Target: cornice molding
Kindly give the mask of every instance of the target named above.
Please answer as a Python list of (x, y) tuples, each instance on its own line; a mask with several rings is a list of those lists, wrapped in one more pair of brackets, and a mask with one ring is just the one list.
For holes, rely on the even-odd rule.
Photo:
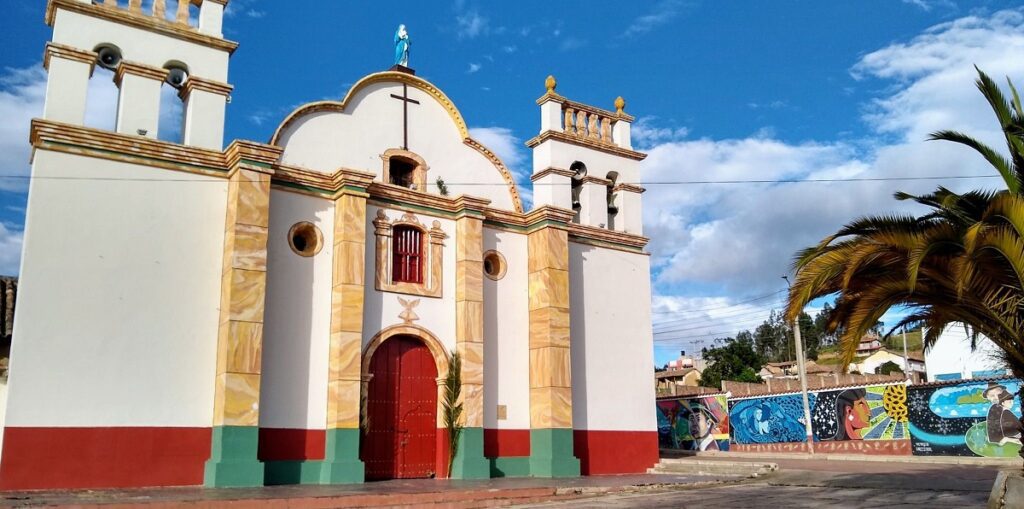
[(43, 65), (44, 69), (49, 70), (50, 59), (54, 57), (88, 64), (90, 67), (90, 77), (94, 68), (98, 58), (98, 53), (84, 50), (65, 45), (52, 42), (47, 42), (44, 52)]
[(541, 179), (549, 175), (554, 175), (563, 176), (569, 178), (575, 177), (575, 172), (567, 169), (553, 167), (549, 167), (536, 173), (531, 176), (531, 181), (536, 182)]
[(592, 149), (618, 156), (640, 161), (646, 158), (647, 154), (627, 149), (611, 144), (603, 143), (587, 138), (582, 138), (561, 132), (549, 130), (525, 142), (527, 147), (533, 148), (548, 140), (554, 140)]
[(185, 82), (179, 90), (178, 95), (182, 100), (187, 100), (190, 95), (193, 91), (202, 91), (224, 96), (229, 96), (233, 89), (233, 85), (197, 77), (190, 76)]
[(286, 183), (293, 184), (306, 189), (312, 194), (323, 197), (336, 198), (345, 192), (345, 187), (352, 187), (364, 194), (366, 189), (373, 181), (375, 174), (347, 168), (341, 168), (330, 174), (314, 171), (309, 169), (291, 165), (275, 164), (274, 168), (275, 172), (272, 180), (272, 184)]
[(248, 140), (233, 140), (224, 153), (225, 163), (232, 174), (239, 169), (245, 169), (270, 175), (274, 174), (273, 164), (277, 162), (284, 149)]
[(639, 185), (626, 183), (622, 183), (617, 185), (613, 187), (613, 192), (621, 191), (637, 193), (639, 194), (644, 192), (647, 190)]
[(76, 0), (49, 0), (46, 9), (45, 20), (48, 26), (53, 26), (57, 9), (62, 9), (146, 30), (157, 32), (172, 37), (221, 50), (231, 54), (237, 49), (238, 43), (201, 33), (193, 27), (158, 19), (150, 16), (134, 13), (128, 10), (101, 4), (86, 3)]
[(170, 71), (167, 69), (155, 67), (140, 63), (122, 60), (115, 71), (114, 82), (120, 87), (125, 75), (131, 75), (151, 79), (156, 81), (163, 82), (167, 77)]
[(97, 158), (145, 165), (192, 173), (225, 177), (227, 170), (224, 152), (181, 145), (145, 137), (125, 134), (40, 119), (33, 119), (30, 129), (30, 141), (34, 150), (43, 149), (88, 156)]
[(570, 238), (586, 239), (626, 246), (641, 250), (648, 244), (649, 238), (639, 235), (592, 226), (572, 223), (568, 227)]
[(581, 181), (583, 185), (590, 184), (594, 184), (606, 187), (612, 184), (611, 180), (599, 177), (587, 175), (587, 176), (582, 177)]

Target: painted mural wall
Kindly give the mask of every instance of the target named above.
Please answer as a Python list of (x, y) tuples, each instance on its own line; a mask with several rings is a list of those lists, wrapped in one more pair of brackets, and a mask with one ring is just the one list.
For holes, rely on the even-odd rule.
[(1021, 415), (1019, 400), (1014, 397), (1021, 387), (1021, 382), (1017, 380), (999, 380), (998, 381), (970, 382), (941, 386), (910, 387), (908, 396), (910, 433), (914, 455), (972, 456), (995, 457), (1016, 457), (1021, 450), (1021, 428), (1018, 420)]
[(725, 451), (729, 450), (730, 420), (725, 395), (684, 399), (658, 400), (657, 411), (659, 442), (660, 448), (700, 451), (716, 450)]
[[(905, 455), (910, 454), (906, 397), (906, 388), (902, 385), (882, 385), (875, 386), (808, 393), (815, 452), (864, 453)], [(801, 396), (797, 394), (737, 399), (729, 403), (731, 437), (735, 450), (765, 452), (797, 452), (806, 450), (806, 429)]]

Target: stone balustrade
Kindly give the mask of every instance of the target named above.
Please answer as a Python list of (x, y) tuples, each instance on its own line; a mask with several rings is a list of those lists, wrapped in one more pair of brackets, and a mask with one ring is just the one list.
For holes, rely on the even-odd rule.
[(612, 136), (612, 124), (620, 119), (618, 114), (579, 103), (566, 101), (562, 103), (563, 132), (577, 137), (608, 144), (614, 144)]
[(167, 8), (168, 0), (153, 0), (150, 7), (149, 12), (144, 12), (143, 5), (143, 0), (128, 0), (126, 6), (124, 0), (95, 0), (94, 3), (102, 5), (108, 8), (126, 10), (133, 14), (144, 16), (150, 16), (159, 20), (185, 27), (191, 27), (190, 22), (190, 4), (201, 5), (203, 0), (178, 0), (177, 2), (171, 1), (172, 4), (176, 4), (175, 11), (170, 19), (168, 16)]

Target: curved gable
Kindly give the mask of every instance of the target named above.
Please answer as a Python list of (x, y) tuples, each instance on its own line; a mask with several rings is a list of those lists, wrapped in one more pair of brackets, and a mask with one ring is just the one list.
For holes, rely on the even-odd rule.
[[(452, 196), (466, 194), (490, 199), (493, 207), (521, 212), (523, 208), (512, 174), (497, 155), (469, 136), (466, 122), (452, 101), (437, 86), (408, 73), (389, 71), (368, 75), (354, 85), (341, 101), (318, 101), (301, 106), (285, 118), (269, 142), (283, 148), (282, 162), (322, 172), (331, 172), (340, 167), (369, 171), (382, 178), (381, 156), (387, 149), (401, 148), (407, 135), (409, 150), (422, 156), (431, 168), (428, 174), (428, 192), (436, 192), (436, 177), (444, 178)], [(397, 97), (414, 99), (403, 114), (403, 104)]]

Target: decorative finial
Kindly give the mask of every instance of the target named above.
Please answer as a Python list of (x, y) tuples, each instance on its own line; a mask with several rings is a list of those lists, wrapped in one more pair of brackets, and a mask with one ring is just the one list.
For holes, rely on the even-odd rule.
[(614, 105), (616, 109), (616, 113), (620, 115), (624, 114), (624, 110), (626, 103), (622, 96), (618, 96), (614, 101)]
[(545, 81), (545, 85), (548, 94), (555, 94), (555, 90), (557, 85), (557, 81), (553, 75), (549, 75)]

